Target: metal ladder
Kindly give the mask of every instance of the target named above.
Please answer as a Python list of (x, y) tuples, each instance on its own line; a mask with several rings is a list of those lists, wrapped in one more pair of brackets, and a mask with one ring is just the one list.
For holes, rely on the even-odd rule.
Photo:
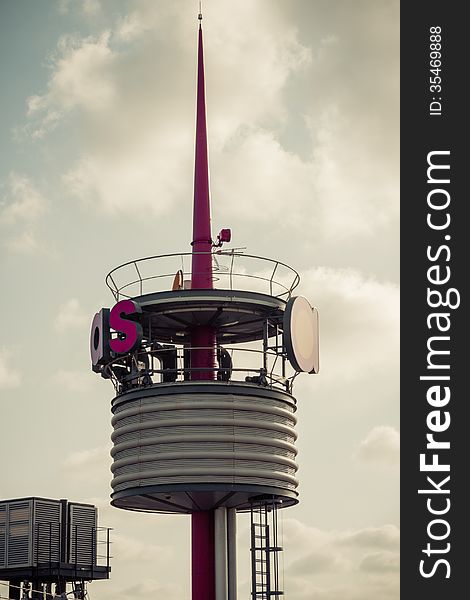
[(283, 595), (283, 591), (279, 591), (279, 553), (283, 550), (278, 544), (277, 509), (277, 504), (274, 498), (268, 498), (251, 505), (251, 549), (252, 579), (251, 596), (252, 600), (269, 600)]

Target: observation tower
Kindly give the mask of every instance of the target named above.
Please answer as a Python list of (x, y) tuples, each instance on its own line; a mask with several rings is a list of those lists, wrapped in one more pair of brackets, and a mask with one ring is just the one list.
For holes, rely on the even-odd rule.
[(203, 54), (202, 17), (199, 13), (196, 132), (192, 251), (133, 260), (112, 270), (105, 279), (116, 301), (112, 309), (102, 308), (93, 319), (90, 344), (93, 370), (113, 383), (116, 394), (112, 401), (113, 449), (112, 505), (119, 508), (147, 512), (191, 514), (192, 538), (192, 600), (236, 600), (236, 512), (251, 512), (252, 598), (260, 600), (282, 595), (279, 585), (277, 523), (277, 510), (297, 504), (296, 400), (292, 394), (293, 381), (299, 372), (318, 373), (318, 313), (304, 297), (292, 295), (301, 278), (295, 270), (281, 262), (222, 247), (231, 240), (231, 231), (223, 228), (214, 239), (211, 228)]

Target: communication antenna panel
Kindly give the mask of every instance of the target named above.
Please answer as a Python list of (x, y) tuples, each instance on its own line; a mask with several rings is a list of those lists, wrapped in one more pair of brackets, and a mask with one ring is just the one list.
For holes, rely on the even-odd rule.
[(302, 296), (298, 296), (290, 299), (287, 303), (283, 319), (284, 344), (286, 349), (287, 357), (292, 366), (298, 372), (319, 373), (319, 325), (318, 312), (316, 308), (312, 307), (306, 298)]

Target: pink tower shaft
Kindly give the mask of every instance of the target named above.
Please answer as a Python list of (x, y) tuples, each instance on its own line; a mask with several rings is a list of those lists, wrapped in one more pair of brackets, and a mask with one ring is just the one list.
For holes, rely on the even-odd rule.
[[(199, 28), (198, 48), (197, 102), (193, 221), (192, 262), (191, 289), (213, 289), (213, 284), (211, 252), (212, 248), (207, 141), (202, 29), (201, 24)], [(192, 600), (215, 600), (215, 552), (214, 529), (214, 511), (201, 511), (191, 514), (192, 590)], [(215, 328), (202, 324), (193, 328), (191, 332), (191, 347), (197, 349), (191, 350), (191, 380), (215, 380), (216, 336)]]
[[(192, 260), (192, 289), (213, 289), (212, 260), (211, 252), (212, 248), (210, 213), (209, 179), (205, 98), (205, 90), (202, 29), (201, 24), (199, 28), (198, 47), (197, 102), (196, 123), (196, 133), (194, 189)], [(216, 334), (212, 327), (202, 325), (193, 329), (191, 335), (191, 347), (204, 349), (192, 351), (191, 358), (192, 380), (215, 380)], [(204, 367), (210, 370), (204, 371)]]
[(193, 254), (192, 259), (192, 287), (198, 289), (213, 288), (211, 252), (212, 248), (210, 204), (207, 140), (204, 69), (202, 28), (200, 25), (199, 30), (198, 57), (197, 98), (196, 129), (195, 167), (194, 180), (193, 238), (192, 245)]

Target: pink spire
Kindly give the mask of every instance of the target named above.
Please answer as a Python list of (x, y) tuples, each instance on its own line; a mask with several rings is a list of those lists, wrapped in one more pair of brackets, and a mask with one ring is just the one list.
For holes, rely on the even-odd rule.
[[(194, 190), (192, 261), (192, 289), (209, 289), (213, 288), (212, 267), (212, 245), (210, 219), (210, 204), (205, 101), (202, 27), (200, 23), (199, 29), (196, 134)], [(215, 580), (214, 511), (201, 511), (192, 514), (192, 600), (215, 600)], [(193, 327), (191, 334), (191, 352), (190, 357), (191, 371), (191, 380), (215, 380), (216, 332), (209, 324)], [(198, 19), (202, 20), (201, 8)]]
[[(202, 25), (199, 25), (198, 55), (197, 100), (195, 162), (194, 187), (193, 228), (193, 238), (192, 247), (193, 251), (192, 266), (192, 289), (213, 288), (211, 252), (212, 246), (210, 215), (209, 175), (208, 164), (207, 137), (205, 99), (205, 90), (203, 48)], [(201, 256), (200, 252), (208, 253)]]
[[(199, 28), (198, 51), (198, 72), (197, 95), (195, 164), (192, 256), (192, 270), (191, 289), (213, 289), (212, 260), (212, 245), (210, 219), (210, 204), (208, 162), (206, 120), (202, 28), (200, 23)], [(191, 347), (200, 349), (193, 349), (191, 353), (191, 367), (195, 369), (190, 379), (207, 380), (215, 379), (216, 333), (212, 327), (205, 325), (193, 327), (191, 334)], [(201, 12), (198, 19), (202, 20)], [(207, 371), (200, 370), (207, 367)]]

